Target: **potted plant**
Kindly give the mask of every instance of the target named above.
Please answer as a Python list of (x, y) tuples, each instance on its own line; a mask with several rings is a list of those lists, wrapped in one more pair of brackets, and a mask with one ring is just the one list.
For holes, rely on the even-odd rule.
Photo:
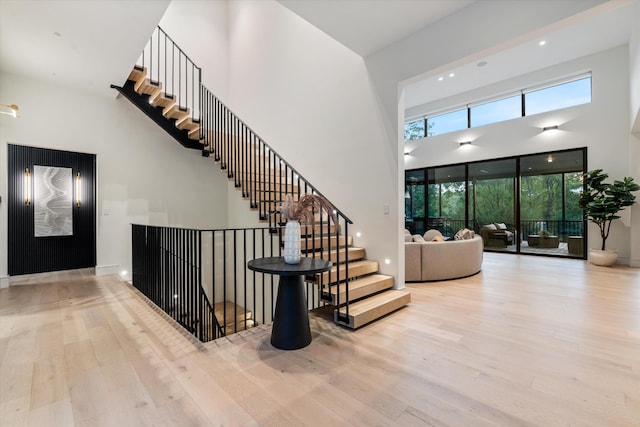
[(301, 244), (300, 225), (301, 221), (308, 225), (314, 226), (315, 220), (315, 213), (319, 213), (323, 210), (328, 214), (335, 225), (338, 226), (338, 221), (332, 205), (322, 196), (314, 194), (304, 194), (296, 203), (290, 194), (286, 194), (285, 200), (280, 207), (281, 219), (286, 221), (284, 239), (284, 249), (283, 253), (285, 263), (292, 264), (297, 264), (300, 260), (300, 248)]
[(636, 197), (631, 193), (640, 190), (640, 186), (630, 177), (624, 177), (622, 181), (616, 180), (612, 183), (605, 183), (608, 175), (600, 169), (596, 169), (584, 174), (585, 188), (579, 199), (579, 207), (585, 212), (587, 219), (598, 226), (602, 240), (601, 250), (590, 249), (590, 260), (593, 264), (611, 266), (617, 261), (618, 250), (606, 250), (606, 241), (609, 235), (611, 224), (613, 220), (620, 218), (617, 214), (626, 207), (634, 204)]

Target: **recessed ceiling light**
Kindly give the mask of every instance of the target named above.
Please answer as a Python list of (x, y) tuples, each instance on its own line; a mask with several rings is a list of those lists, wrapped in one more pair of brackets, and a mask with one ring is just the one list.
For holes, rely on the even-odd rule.
[(481, 61), (477, 63), (478, 68), (479, 67), (483, 67), (487, 65), (489, 63), (486, 61)]
[(539, 43), (539, 46), (543, 46), (547, 43), (546, 42), (545, 40), (541, 40)]
[(443, 81), (444, 78), (442, 76), (438, 78), (438, 81)]
[(455, 76), (455, 74), (454, 73), (450, 73), (449, 76), (450, 78)]

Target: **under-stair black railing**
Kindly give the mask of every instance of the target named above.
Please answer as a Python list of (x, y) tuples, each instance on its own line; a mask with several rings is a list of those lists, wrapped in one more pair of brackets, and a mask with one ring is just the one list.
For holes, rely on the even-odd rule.
[(213, 307), (202, 285), (202, 233), (198, 230), (132, 225), (132, 253), (133, 285), (155, 304), (191, 333), (204, 342), (223, 336), (224, 332), (216, 319)]
[(171, 99), (175, 98), (177, 105), (183, 109), (189, 109), (193, 121), (199, 121), (201, 117), (200, 104), (201, 68), (196, 65), (189, 57), (165, 32), (161, 27), (157, 26), (138, 60), (136, 65), (147, 69), (148, 78), (153, 82), (162, 84), (163, 88), (160, 95), (164, 95)]
[[(281, 249), (270, 228), (252, 228), (201, 230), (141, 225), (132, 225), (133, 266), (133, 286), (200, 340), (206, 342), (262, 324), (272, 323), (279, 281), (278, 276), (253, 272), (245, 267), (251, 259), (281, 255)], [(314, 284), (306, 283), (307, 306), (309, 310), (325, 305), (324, 301), (317, 297)]]
[[(255, 132), (232, 112), (227, 106), (201, 83), (201, 71), (159, 26), (152, 36), (140, 59), (143, 68), (147, 65), (150, 78), (155, 79), (173, 94), (176, 87), (179, 104), (185, 103), (190, 106), (192, 116), (199, 124), (199, 139), (203, 149), (203, 154), (214, 158), (225, 172), (227, 176), (249, 201), (251, 209), (258, 211), (259, 219), (268, 223), (274, 238), (281, 244), (281, 234), (278, 230), (283, 226), (283, 221), (279, 214), (279, 206), (287, 194), (291, 194), (296, 201), (304, 194), (322, 194), (274, 150)], [(347, 322), (349, 317), (349, 292), (346, 283), (349, 279), (349, 225), (353, 223), (344, 213), (333, 207), (339, 223), (331, 226), (327, 217), (318, 214), (316, 227), (304, 227), (304, 255), (329, 259), (336, 265), (341, 267), (329, 276), (329, 283), (320, 283), (321, 295), (329, 299), (329, 286), (336, 287), (337, 307), (343, 307), (337, 313), (337, 320)], [(196, 81), (198, 90), (194, 92)], [(345, 301), (340, 300), (342, 294)]]

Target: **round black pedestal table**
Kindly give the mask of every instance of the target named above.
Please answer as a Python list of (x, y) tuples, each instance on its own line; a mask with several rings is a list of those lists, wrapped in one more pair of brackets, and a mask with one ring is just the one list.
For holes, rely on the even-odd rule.
[(311, 340), (307, 303), (304, 284), (304, 275), (326, 272), (333, 266), (329, 260), (302, 257), (299, 264), (286, 264), (283, 257), (271, 257), (250, 260), (247, 265), (249, 269), (258, 272), (276, 275), (280, 276), (278, 291), (272, 328), (271, 343), (276, 348), (286, 350), (300, 349), (310, 344)]

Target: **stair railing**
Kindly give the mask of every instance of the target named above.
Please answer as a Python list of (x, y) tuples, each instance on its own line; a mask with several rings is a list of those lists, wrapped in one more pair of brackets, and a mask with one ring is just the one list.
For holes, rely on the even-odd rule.
[(175, 98), (178, 106), (184, 109), (189, 108), (193, 121), (200, 121), (201, 114), (199, 109), (200, 105), (201, 68), (196, 65), (189, 57), (165, 32), (161, 27), (157, 25), (136, 64), (143, 68), (147, 67), (147, 74), (152, 82), (163, 84), (163, 92), (170, 98)]
[[(270, 229), (275, 230), (286, 222), (280, 217), (279, 206), (287, 194), (291, 194), (295, 201), (305, 194), (322, 194), (254, 131), (231, 111), (225, 104), (201, 84), (201, 102), (202, 120), (200, 130), (200, 136), (206, 155), (213, 156), (215, 161), (220, 163), (222, 169), (226, 171), (228, 179), (233, 180), (235, 187), (241, 190), (243, 197), (249, 199), (251, 209), (257, 209), (260, 220), (268, 222)], [(317, 256), (334, 260), (334, 264), (344, 266), (343, 274), (338, 268), (330, 283), (337, 283), (337, 306), (345, 307), (345, 313), (337, 312), (340, 320), (348, 319), (349, 314), (347, 281), (349, 265), (348, 252), (348, 226), (353, 223), (345, 214), (334, 206), (334, 212), (339, 221), (332, 234), (329, 219), (325, 216), (319, 216), (317, 224), (303, 240), (307, 256)], [(345, 301), (340, 301), (340, 289), (345, 286)], [(326, 284), (320, 283), (322, 293)]]
[[(193, 121), (199, 121), (199, 139), (203, 146), (203, 155), (212, 156), (226, 172), (227, 176), (249, 201), (251, 209), (257, 210), (260, 220), (268, 223), (272, 234), (282, 240), (282, 235), (278, 230), (284, 224), (278, 209), (286, 194), (292, 194), (296, 200), (304, 194), (322, 194), (248, 126), (231, 111), (226, 105), (201, 83), (201, 70), (158, 25), (138, 61), (142, 67), (148, 66), (149, 76), (164, 85), (164, 92), (171, 96), (177, 96), (179, 106), (190, 108)], [(344, 266), (330, 276), (330, 283), (320, 283), (321, 295), (328, 297), (325, 287), (334, 282), (337, 289), (337, 308), (343, 307), (345, 312), (338, 311), (337, 320), (348, 322), (349, 310), (349, 297), (346, 283), (349, 278), (348, 226), (353, 223), (344, 213), (334, 207), (338, 222), (333, 229), (325, 216), (319, 216), (317, 224), (305, 238), (304, 244), (306, 256), (316, 256), (332, 260), (334, 264)], [(340, 301), (341, 286), (345, 287), (345, 301)]]
[[(206, 342), (261, 324), (272, 323), (279, 282), (278, 276), (250, 271), (245, 267), (251, 259), (281, 255), (281, 247), (268, 227), (252, 228), (200, 230), (142, 225), (132, 225), (133, 285), (155, 304), (201, 341)], [(310, 311), (326, 304), (318, 298), (312, 283), (306, 283), (307, 307)]]
[(224, 333), (216, 318), (212, 305), (202, 285), (202, 233), (198, 230), (158, 227), (133, 224), (132, 229), (132, 267), (133, 285), (149, 299), (188, 331), (204, 342), (221, 337)]

